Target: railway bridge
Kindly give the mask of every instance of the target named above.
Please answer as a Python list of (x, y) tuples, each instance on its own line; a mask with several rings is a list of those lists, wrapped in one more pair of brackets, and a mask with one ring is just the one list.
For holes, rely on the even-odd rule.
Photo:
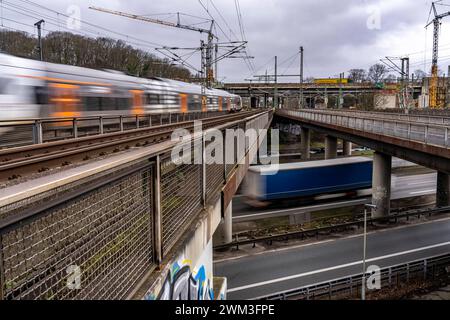
[[(315, 108), (319, 100), (324, 101), (328, 101), (328, 97), (337, 97), (341, 94), (344, 99), (353, 99), (354, 104), (361, 95), (369, 93), (390, 92), (399, 92), (401, 85), (395, 83), (387, 84), (382, 87), (377, 86), (372, 83), (356, 83), (334, 84), (327, 84), (305, 83), (301, 85), (297, 83), (225, 83), (224, 89), (235, 94), (237, 94), (244, 98), (250, 98), (252, 107), (260, 105), (267, 106), (269, 99), (274, 97), (276, 91), (283, 106), (283, 101), (290, 97), (298, 97), (300, 93), (300, 89), (303, 89), (303, 94), (305, 101), (305, 105), (311, 108)], [(422, 84), (418, 82), (413, 82), (410, 87), (414, 99), (417, 99), (422, 93)]]
[(347, 111), (333, 110), (312, 110), (308, 109), (296, 110), (289, 110), (279, 109), (274, 113), (278, 120), (292, 123), (301, 124), (301, 153), (304, 160), (309, 159), (310, 137), (312, 130), (326, 134), (325, 147), (325, 158), (331, 159), (337, 157), (337, 139), (343, 139), (344, 154), (351, 155), (351, 142), (374, 149), (373, 186), (372, 201), (376, 208), (372, 210), (372, 216), (376, 218), (390, 215), (391, 164), (393, 156), (407, 160), (438, 171), (437, 180), (436, 203), (438, 207), (445, 207), (450, 205), (450, 139), (449, 135), (450, 127), (450, 116), (441, 115), (437, 116), (414, 114), (404, 114), (377, 112)]
[[(0, 299), (203, 299), (224, 298), (226, 294), (226, 279), (214, 277), (212, 267), (212, 238), (219, 242), (228, 241), (226, 229), (231, 227), (231, 200), (258, 148), (272, 119), (272, 110), (242, 112), (233, 114), (213, 113), (121, 116), (57, 119), (36, 119), (3, 123), (4, 133), (2, 143), (7, 144), (5, 138), (21, 137), (17, 140), (25, 146), (0, 149)], [(229, 148), (228, 144), (220, 145), (224, 155), (234, 154), (232, 161), (221, 164), (207, 162), (206, 154), (213, 141), (207, 137), (213, 129), (224, 134), (228, 129), (256, 130), (258, 137), (245, 145), (243, 154)], [(176, 142), (170, 137), (177, 128), (193, 134)], [(176, 147), (184, 151), (180, 162), (173, 161), (173, 151)], [(201, 117), (204, 125), (199, 132), (196, 127)], [(191, 162), (197, 150), (200, 154), (199, 161)]]

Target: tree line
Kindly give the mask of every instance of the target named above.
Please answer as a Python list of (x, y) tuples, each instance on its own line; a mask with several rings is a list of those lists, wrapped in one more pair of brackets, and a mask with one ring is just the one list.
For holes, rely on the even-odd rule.
[[(390, 68), (383, 64), (378, 63), (371, 66), (368, 71), (364, 69), (351, 69), (348, 74), (348, 78), (354, 82), (359, 83), (363, 82), (382, 83), (394, 83), (398, 81), (399, 76), (397, 76), (391, 72)], [(419, 69), (415, 70), (411, 76), (411, 81), (412, 79), (420, 81), (428, 75), (423, 71)]]
[[(42, 38), (44, 60), (48, 62), (71, 65), (96, 69), (110, 69), (124, 72), (129, 75), (140, 77), (161, 77), (189, 81), (192, 77), (190, 70), (178, 65), (173, 65), (169, 59), (163, 59), (159, 58), (155, 55), (133, 47), (120, 40), (115, 40), (107, 37), (91, 38), (66, 32), (51, 32)], [(39, 58), (38, 46), (37, 39), (31, 35), (23, 32), (4, 30), (0, 30), (0, 51), (18, 56), (35, 59)]]

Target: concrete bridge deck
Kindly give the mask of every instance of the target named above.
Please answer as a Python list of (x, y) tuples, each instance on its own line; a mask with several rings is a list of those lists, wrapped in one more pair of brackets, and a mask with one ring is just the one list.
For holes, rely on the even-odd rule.
[(351, 154), (351, 142), (368, 147), (376, 151), (374, 155), (373, 190), (372, 203), (378, 207), (371, 212), (375, 216), (388, 215), (390, 210), (390, 193), (392, 156), (404, 159), (438, 171), (437, 180), (437, 206), (450, 206), (450, 140), (449, 136), (450, 126), (450, 118), (445, 116), (406, 115), (382, 113), (324, 110), (276, 110), (276, 117), (282, 121), (295, 122), (301, 125), (302, 145), (302, 154), (305, 160), (309, 158), (310, 138), (310, 129), (326, 134), (325, 158), (335, 158), (337, 154), (337, 138), (344, 140), (344, 154)]

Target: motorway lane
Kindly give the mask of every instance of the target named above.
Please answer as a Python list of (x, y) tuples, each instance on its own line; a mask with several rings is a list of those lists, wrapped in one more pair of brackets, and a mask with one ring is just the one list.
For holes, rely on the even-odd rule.
[[(366, 203), (370, 201), (368, 198), (332, 201), (322, 204), (295, 208), (291, 208), (275, 210), (272, 208), (266, 208), (256, 209), (251, 207), (245, 203), (245, 197), (239, 194), (233, 198), (233, 217), (239, 217), (239, 219), (256, 218), (267, 218), (284, 215), (299, 214), (304, 212), (346, 207), (354, 205), (358, 205)], [(392, 176), (391, 183), (391, 199), (393, 200), (432, 194), (436, 193), (436, 185), (437, 173), (430, 173), (428, 174), (406, 176)], [(370, 196), (372, 190), (368, 189), (363, 191), (364, 196)]]
[[(218, 261), (214, 262), (214, 275), (227, 277), (228, 287), (228, 299), (250, 299), (297, 288), (319, 282), (326, 281), (349, 275), (361, 273), (362, 261), (363, 239), (361, 235), (346, 238), (290, 248), (286, 248), (238, 258), (232, 260)], [(367, 252), (368, 265), (373, 264), (383, 267), (450, 252), (450, 218), (442, 220), (374, 232), (369, 234)]]

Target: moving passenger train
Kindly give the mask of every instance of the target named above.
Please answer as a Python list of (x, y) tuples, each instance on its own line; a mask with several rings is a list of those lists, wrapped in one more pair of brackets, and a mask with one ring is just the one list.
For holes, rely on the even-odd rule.
[(115, 115), (178, 112), (185, 113), (195, 111), (225, 111), (234, 112), (242, 109), (241, 97), (222, 90), (206, 89), (203, 96), (201, 86), (168, 79), (156, 78), (149, 79), (130, 76), (120, 72), (109, 70), (99, 70), (44, 62), (22, 58), (0, 53), (0, 120), (8, 120), (29, 118), (66, 117), (101, 115)]

